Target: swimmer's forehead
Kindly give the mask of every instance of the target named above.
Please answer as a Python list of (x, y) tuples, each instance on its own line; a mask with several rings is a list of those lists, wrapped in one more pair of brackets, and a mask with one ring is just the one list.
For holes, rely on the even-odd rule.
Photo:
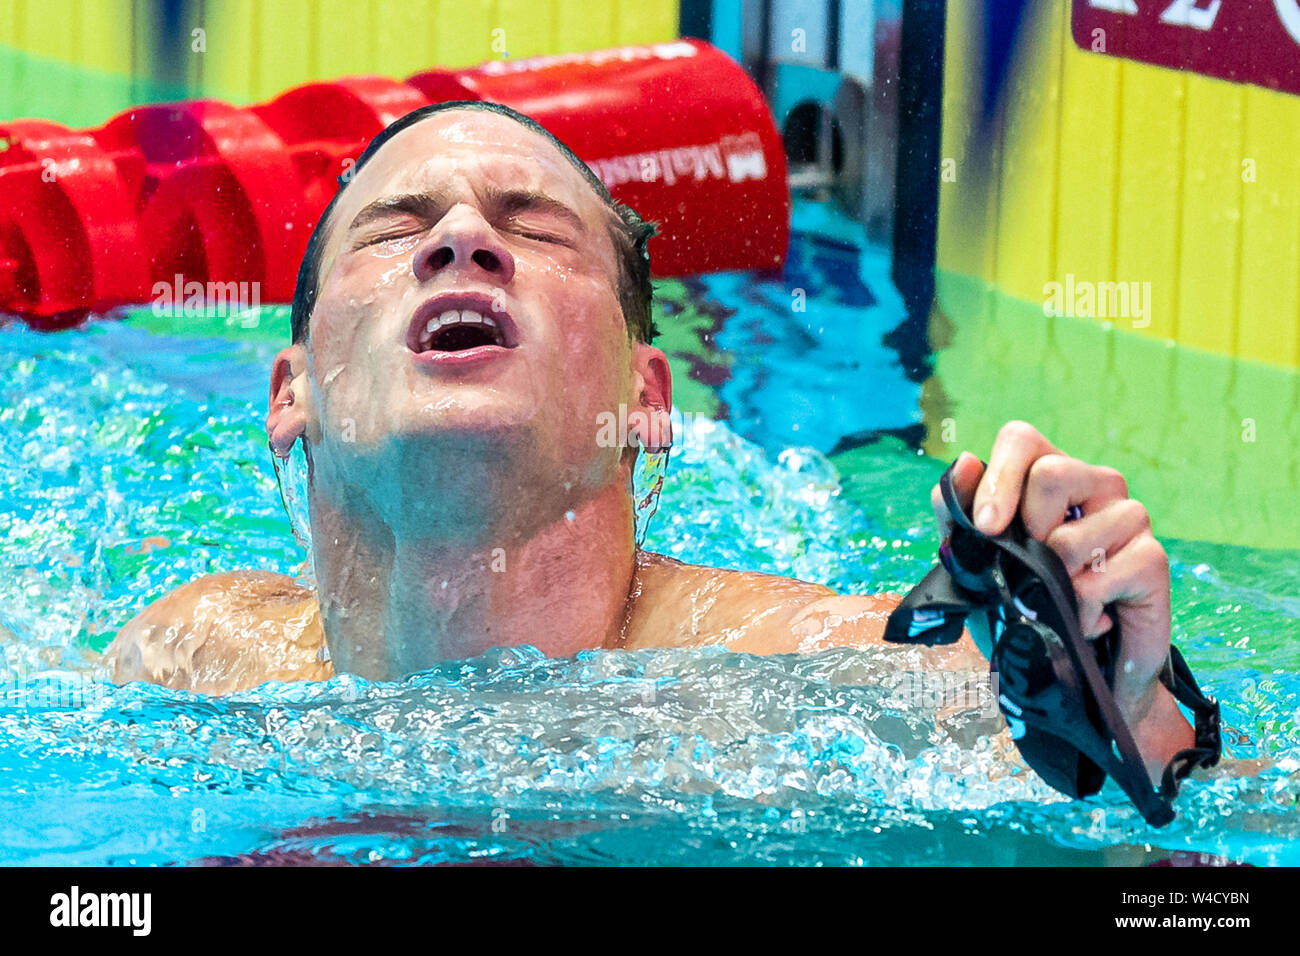
[(605, 204), (586, 180), (546, 137), (507, 117), (484, 111), (452, 110), (421, 121), (397, 134), (362, 168), (343, 199), (336, 236), (346, 232), (355, 215), (373, 202), (409, 195), (436, 195), (491, 188), (536, 191), (564, 204), (580, 216), (589, 228), (596, 226), (605, 214)]

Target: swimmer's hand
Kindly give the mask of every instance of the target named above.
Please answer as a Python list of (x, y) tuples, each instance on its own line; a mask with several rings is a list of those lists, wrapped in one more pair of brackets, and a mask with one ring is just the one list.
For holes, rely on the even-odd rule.
[(221, 694), (252, 688), (270, 680), (325, 680), (333, 675), (332, 665), (323, 652), (325, 645), (316, 595), (287, 576), (254, 570), (208, 576), (192, 581), (153, 603), (122, 628), (105, 654), (116, 683), (143, 681), (201, 693)]
[[(1122, 634), (1113, 692), (1115, 700), (1130, 727), (1153, 784), (1157, 784), (1174, 753), (1194, 745), (1194, 733), (1169, 690), (1157, 679), (1169, 652), (1171, 628), (1170, 574), (1167, 554), (1152, 534), (1146, 507), (1129, 497), (1126, 481), (1116, 469), (1091, 465), (1063, 454), (1030, 424), (1013, 420), (998, 432), (986, 472), (976, 456), (964, 451), (953, 468), (954, 489), (982, 532), (993, 535), (1003, 532), (1018, 512), (1028, 534), (1055, 550), (1071, 576), (1078, 602), (1080, 631), (1091, 639), (1105, 634), (1113, 624), (1103, 607), (1114, 602)], [(943, 536), (950, 531), (951, 520), (937, 485), (931, 492), (932, 504)], [(1082, 507), (1083, 517), (1067, 523), (1065, 511), (1074, 504)]]

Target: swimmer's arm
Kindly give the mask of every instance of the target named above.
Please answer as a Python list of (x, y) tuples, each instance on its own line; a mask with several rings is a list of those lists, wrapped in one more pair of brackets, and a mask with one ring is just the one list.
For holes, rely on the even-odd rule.
[(833, 647), (867, 647), (884, 645), (883, 636), (888, 617), (901, 599), (891, 595), (846, 595), (830, 593), (824, 596), (818, 596), (794, 608), (780, 628), (773, 628), (772, 640), (789, 649), (781, 652), (809, 653)]
[(199, 578), (156, 601), (123, 627), (106, 653), (116, 683), (143, 681), (196, 692), (218, 694), (251, 688), (270, 680), (324, 680), (333, 675), (331, 663), (322, 659), (325, 642), (315, 595), (286, 576), (261, 572), (236, 572)]
[[(774, 614), (739, 640), (729, 643), (730, 649), (759, 654), (812, 653), (834, 647), (852, 647), (865, 648), (886, 646), (883, 637), (889, 615), (903, 599), (900, 595), (885, 594), (867, 595), (842, 595), (825, 588), (817, 588), (778, 614)], [(987, 670), (988, 662), (969, 639), (956, 644), (926, 649), (922, 666), (935, 669), (949, 669), (960, 667)]]

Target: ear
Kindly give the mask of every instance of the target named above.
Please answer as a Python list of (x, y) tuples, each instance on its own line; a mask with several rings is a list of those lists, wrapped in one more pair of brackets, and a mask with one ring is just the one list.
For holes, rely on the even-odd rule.
[(306, 348), (301, 345), (293, 345), (279, 352), (274, 361), (271, 374), (269, 404), (266, 426), (273, 453), (280, 458), (287, 458), (295, 441), (306, 434), (310, 421), (310, 412), (306, 379), (307, 367)]
[(629, 431), (639, 439), (643, 448), (650, 452), (666, 450), (673, 442), (671, 417), (672, 399), (671, 373), (667, 356), (659, 349), (643, 343), (636, 343), (634, 347), (632, 392), (628, 418)]

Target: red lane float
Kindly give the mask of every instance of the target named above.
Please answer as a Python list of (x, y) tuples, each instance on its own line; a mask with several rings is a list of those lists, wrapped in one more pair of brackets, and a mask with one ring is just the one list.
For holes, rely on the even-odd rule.
[(0, 165), (0, 309), (31, 316), (44, 325), (57, 325), (80, 319), (88, 303), (133, 301), (149, 288), (147, 263), (142, 250), (132, 194), (121, 179), (117, 165), (89, 133), (73, 131), (54, 123), (32, 120), (0, 124)]
[[(789, 190), (782, 142), (763, 97), (742, 69), (722, 52), (701, 41), (683, 40), (673, 43), (513, 61), (493, 61), (454, 75), (472, 98), (502, 102), (538, 120), (594, 169), (616, 198), (661, 224), (660, 237), (650, 245), (656, 275), (671, 276), (736, 269), (779, 267), (784, 261), (789, 231)], [(432, 98), (447, 99), (448, 75), (437, 72), (414, 75), (407, 81)]]
[(96, 130), (77, 131), (36, 119), (0, 124), (0, 308), (47, 328), (73, 324), (92, 311), (151, 300), (155, 283), (257, 282), (263, 301), (289, 301), (307, 239), (343, 174), (374, 135), (398, 117), (429, 103), (460, 99), (499, 101), (537, 119), (583, 158), (619, 199), (662, 226), (650, 246), (655, 275), (666, 277), (722, 270), (781, 267), (789, 238), (789, 196), (782, 142), (761, 94), (739, 65), (705, 42), (684, 41), (526, 60), (491, 62), (469, 70), (420, 72), (404, 83), (381, 77), (352, 77), (297, 87), (266, 103), (243, 108), (212, 100), (137, 107)]

